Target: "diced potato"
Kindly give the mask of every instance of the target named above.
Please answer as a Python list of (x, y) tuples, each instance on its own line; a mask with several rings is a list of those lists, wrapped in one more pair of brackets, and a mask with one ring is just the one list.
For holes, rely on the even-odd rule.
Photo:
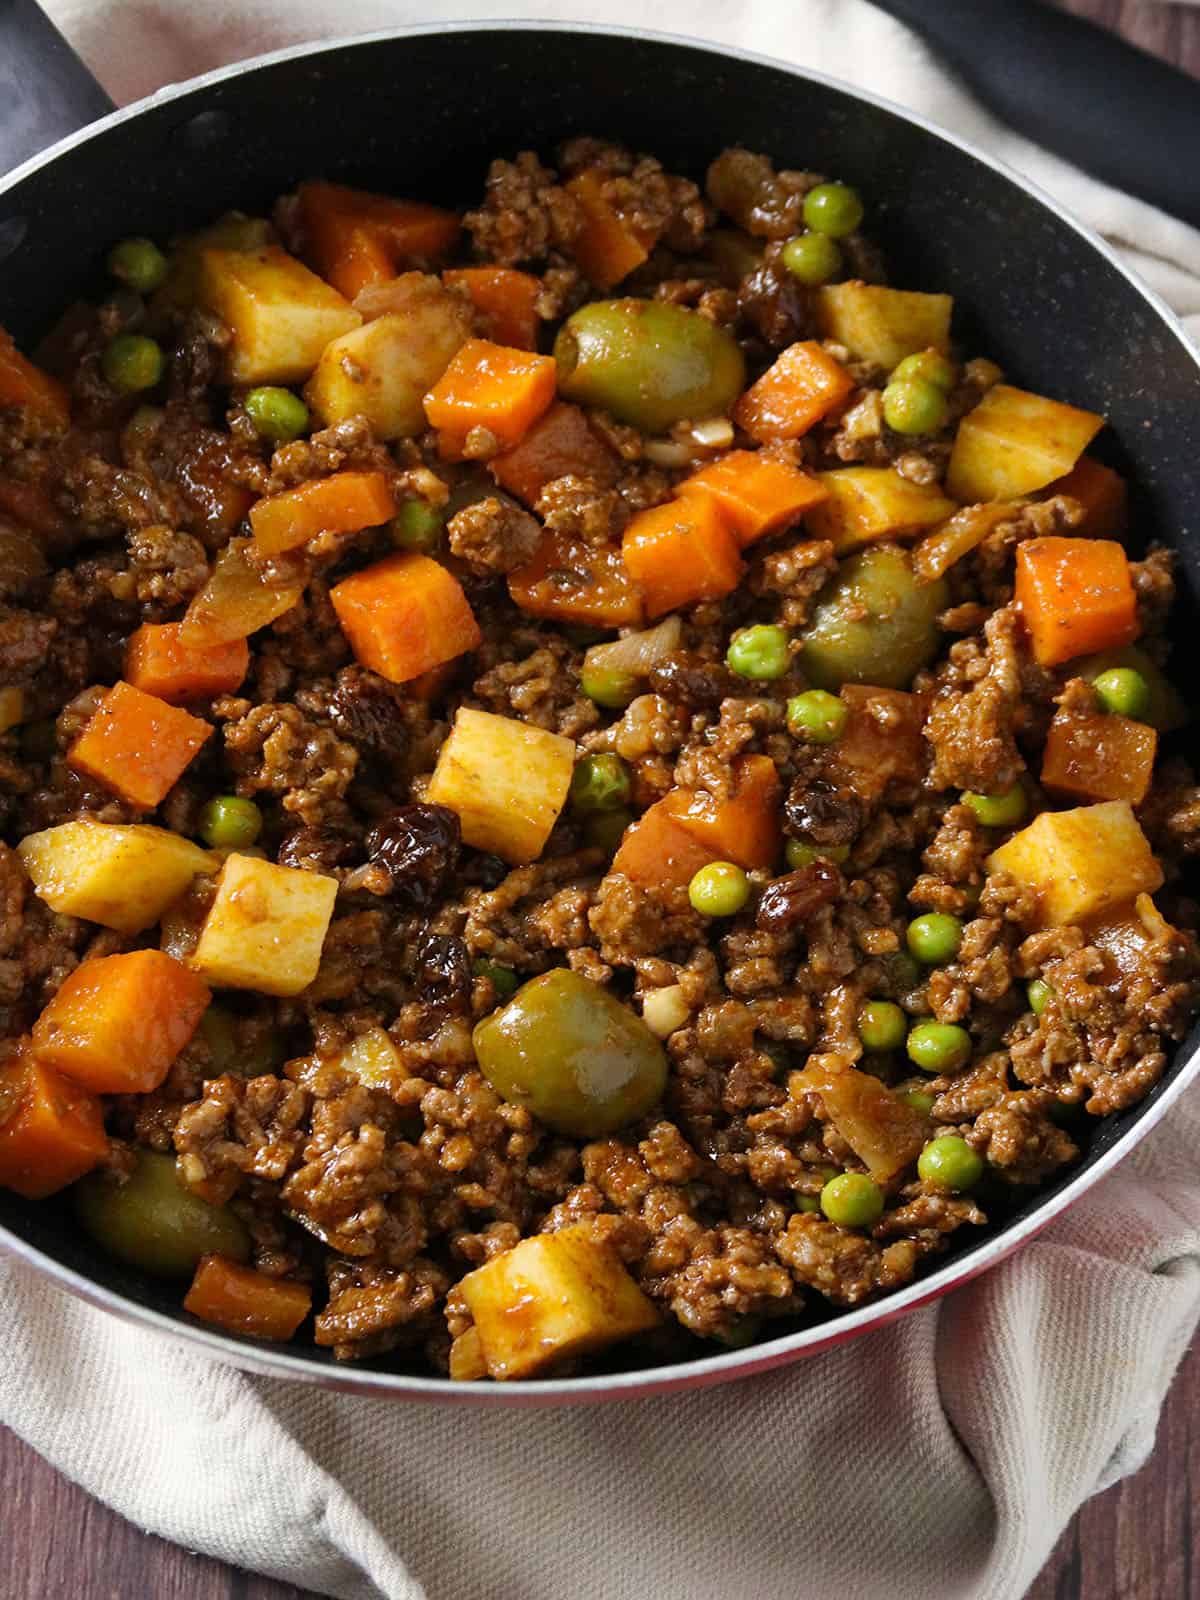
[(913, 534), (947, 520), (959, 508), (935, 485), (915, 485), (891, 468), (851, 467), (818, 473), (816, 478), (828, 490), (828, 498), (805, 514), (806, 526), (816, 537), (832, 541), (838, 555), (880, 539)]
[(1169, 946), (1174, 950), (1183, 950), (1184, 942), (1180, 934), (1162, 915), (1148, 894), (1139, 894), (1132, 906), (1126, 906), (1092, 923), (1084, 930), (1087, 943), (1101, 950), (1105, 958), (1105, 980), (1115, 988), (1145, 970), (1147, 956), (1157, 947)]
[(1043, 926), (1071, 925), (1126, 903), (1142, 892), (1153, 893), (1163, 883), (1163, 872), (1127, 801), (1110, 801), (1062, 812), (1045, 812), (987, 858), (988, 873), (1005, 872), (1038, 893), (1040, 921)]
[(658, 1315), (611, 1247), (598, 1242), (586, 1224), (528, 1238), (461, 1279), (460, 1288), (475, 1323), (489, 1375), (496, 1379), (533, 1378), (554, 1362), (590, 1352), (658, 1325)]
[(306, 988), (316, 976), (338, 888), (336, 879), (236, 853), (227, 858), (218, 880), (216, 897), (201, 930), (189, 964), (214, 985), (246, 989), (279, 996), (294, 996)]
[(0, 734), (7, 732), (22, 722), (24, 715), (24, 692), (19, 686), (6, 686), (0, 689)]
[(291, 383), (309, 377), (328, 343), (362, 324), (362, 316), (341, 295), (280, 247), (270, 246), (254, 251), (207, 249), (200, 253), (199, 301), (227, 325), (233, 338), (228, 362), (230, 380), (238, 384)]
[(259, 251), (275, 242), (276, 236), (271, 223), (266, 219), (231, 213), (207, 227), (180, 239), (170, 250), (168, 277), (154, 297), (152, 307), (155, 312), (185, 307), (196, 301), (199, 289), (202, 253), (209, 249), (244, 251)]
[(1085, 448), (1105, 424), (1103, 416), (1000, 383), (991, 389), (961, 423), (957, 432), (946, 477), (946, 492), (965, 503), (1015, 498), (1042, 488), (1071, 471)]
[(338, 1065), (365, 1087), (387, 1091), (412, 1075), (403, 1065), (400, 1055), (387, 1032), (382, 1027), (373, 1027), (357, 1037), (338, 1057)]
[(838, 1132), (877, 1181), (887, 1182), (917, 1158), (929, 1135), (928, 1118), (870, 1074), (851, 1067), (835, 1073), (808, 1068), (790, 1077), (789, 1092), (794, 1098), (796, 1089), (814, 1089), (821, 1097), (824, 1109)]
[(817, 313), (823, 334), (845, 346), (854, 356), (890, 371), (905, 357), (931, 348), (944, 352), (949, 349), (953, 299), (950, 295), (899, 290), (855, 281), (825, 286), (816, 292)]
[(55, 912), (96, 922), (124, 933), (137, 933), (154, 924), (199, 874), (216, 872), (218, 859), (188, 839), (154, 826), (108, 824), (81, 819), (26, 836), (16, 848), (39, 896)]
[(388, 286), (395, 308), (336, 339), (326, 347), (304, 394), (321, 421), (331, 425), (359, 414), (367, 416), (377, 437), (387, 439), (415, 436), (427, 427), (422, 401), (472, 331), (470, 313), (463, 299), (443, 288), (436, 278), (415, 272), (403, 275)]
[(1125, 800), (1137, 806), (1150, 788), (1157, 747), (1157, 732), (1145, 723), (1120, 716), (1073, 710), (1061, 707), (1052, 720), (1044, 751), (1041, 779), (1044, 788), (1075, 798), (1092, 801)]
[(464, 840), (473, 847), (495, 853), (516, 865), (533, 861), (541, 852), (566, 799), (575, 759), (574, 741), (509, 718), (466, 708), (459, 710), (452, 730), (442, 747), (427, 793), (428, 802), (446, 806), (459, 816)]

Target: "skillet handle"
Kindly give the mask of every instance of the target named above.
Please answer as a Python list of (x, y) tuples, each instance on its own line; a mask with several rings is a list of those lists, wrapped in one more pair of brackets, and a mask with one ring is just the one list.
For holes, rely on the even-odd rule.
[(6, 172), (60, 139), (114, 110), (113, 102), (33, 0), (0, 0), (0, 173)]
[(990, 110), (1010, 126), (1100, 179), (1200, 227), (1200, 83), (1093, 23), (1034, 0), (872, 0), (880, 8), (908, 25), (945, 59)]

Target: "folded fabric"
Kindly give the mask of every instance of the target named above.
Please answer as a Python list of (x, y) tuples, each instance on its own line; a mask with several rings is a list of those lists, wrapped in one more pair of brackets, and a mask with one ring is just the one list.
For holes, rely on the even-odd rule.
[[(567, 1592), (595, 1600), (781, 1600), (834, 1593), (849, 1600), (1019, 1600), (1081, 1500), (1138, 1466), (1150, 1448), (1161, 1400), (1200, 1311), (1200, 1093), (1193, 1092), (1115, 1175), (1008, 1263), (893, 1326), (761, 1379), (647, 1401), (543, 1411), (482, 1411), (371, 1401), (248, 1376), (66, 1297), (17, 1262), (0, 1260), (0, 1418), (61, 1469), (132, 1520), (184, 1545), (345, 1600), (558, 1600)], [(1200, 234), (1090, 179), (995, 123), (901, 27), (859, 0), (793, 0), (785, 5), (696, 0), (655, 8), (655, 25), (776, 55), (882, 93), (967, 136), (1038, 181), (1109, 238), (1200, 332)], [(329, 35), (419, 22), (423, 8), (390, 0), (359, 0), (351, 15), (334, 1), (52, 0), (46, 7), (119, 101), (259, 51)], [(532, 16), (641, 25), (645, 4), (529, 7)], [(439, 2), (438, 22), (507, 14), (512, 4)]]

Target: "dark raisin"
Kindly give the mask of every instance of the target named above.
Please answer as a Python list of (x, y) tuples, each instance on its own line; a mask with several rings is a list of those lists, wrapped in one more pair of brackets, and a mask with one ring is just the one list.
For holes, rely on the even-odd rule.
[(823, 779), (798, 778), (793, 782), (784, 807), (784, 828), (789, 835), (815, 845), (837, 846), (851, 843), (861, 829), (864, 818), (864, 806), (854, 794)]
[(448, 892), (457, 870), (461, 851), (461, 832), (458, 816), (446, 807), (414, 802), (390, 812), (368, 833), (366, 843), (369, 858), (385, 867), (391, 876), (393, 894), (413, 907), (424, 910)]
[(741, 320), (750, 326), (769, 347), (777, 349), (812, 336), (814, 329), (811, 295), (779, 261), (780, 245), (774, 243), (768, 247), (762, 264), (743, 279), (738, 289), (738, 310)]
[(464, 856), (462, 868), (462, 879), (464, 884), (490, 891), (498, 887), (512, 870), (511, 866), (501, 858), (491, 853), (475, 851), (467, 851)]
[(724, 699), (745, 694), (745, 680), (739, 680), (721, 664), (706, 661), (695, 655), (678, 653), (655, 666), (649, 674), (650, 687), (668, 701), (691, 710), (716, 709)]
[(466, 947), (461, 939), (450, 936), (425, 934), (418, 943), (416, 977), (421, 999), (432, 1004), (458, 1009), (465, 1007), (469, 997), (472, 983), (471, 964)]
[(342, 669), (338, 674), (336, 685), (328, 701), (328, 717), (339, 736), (370, 750), (394, 756), (403, 755), (408, 743), (406, 720), (395, 690), (385, 681), (364, 668), (355, 666)]
[(768, 884), (760, 899), (756, 914), (756, 925), (760, 930), (773, 933), (784, 933), (811, 917), (816, 911), (836, 898), (843, 885), (842, 874), (831, 862), (818, 860)]
[(338, 830), (321, 825), (299, 827), (286, 835), (279, 848), (278, 861), (280, 865), (328, 874), (332, 874), (335, 869), (354, 866), (359, 858), (359, 848), (353, 838)]

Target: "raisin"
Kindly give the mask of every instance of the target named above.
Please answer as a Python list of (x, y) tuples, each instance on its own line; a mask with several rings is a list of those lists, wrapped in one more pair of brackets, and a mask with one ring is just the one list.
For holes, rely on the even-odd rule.
[(461, 831), (458, 816), (446, 807), (414, 802), (388, 813), (367, 835), (367, 851), (370, 859), (386, 868), (392, 880), (392, 893), (417, 909), (426, 909), (447, 893), (457, 871), (461, 849)]
[(784, 827), (787, 834), (814, 845), (835, 846), (851, 843), (861, 829), (864, 818), (864, 807), (856, 796), (848, 790), (836, 787), (824, 779), (800, 778), (793, 782), (784, 806)]
[(280, 845), (277, 859), (280, 865), (328, 874), (332, 874), (336, 868), (355, 865), (358, 857), (358, 848), (354, 840), (344, 833), (326, 825), (303, 826), (287, 834)]
[(696, 655), (680, 652), (655, 666), (649, 674), (650, 687), (665, 699), (689, 710), (716, 710), (723, 699), (738, 696), (745, 693), (745, 681), (736, 679), (722, 664), (705, 661)]
[(811, 917), (816, 911), (836, 898), (843, 885), (842, 875), (831, 862), (819, 860), (771, 882), (762, 893), (756, 913), (756, 926), (763, 932), (784, 933)]
[(392, 687), (376, 675), (361, 667), (347, 667), (339, 672), (336, 685), (328, 701), (328, 717), (336, 732), (345, 739), (374, 751), (395, 756), (402, 756), (409, 742), (404, 714)]
[(738, 312), (743, 321), (750, 326), (770, 348), (779, 349), (812, 336), (814, 331), (811, 295), (779, 261), (780, 245), (774, 244), (768, 247), (762, 264), (743, 279), (738, 289)]
[(472, 969), (466, 946), (461, 939), (451, 936), (425, 934), (418, 943), (416, 977), (422, 1000), (432, 1004), (457, 1009), (465, 1008), (471, 991)]

